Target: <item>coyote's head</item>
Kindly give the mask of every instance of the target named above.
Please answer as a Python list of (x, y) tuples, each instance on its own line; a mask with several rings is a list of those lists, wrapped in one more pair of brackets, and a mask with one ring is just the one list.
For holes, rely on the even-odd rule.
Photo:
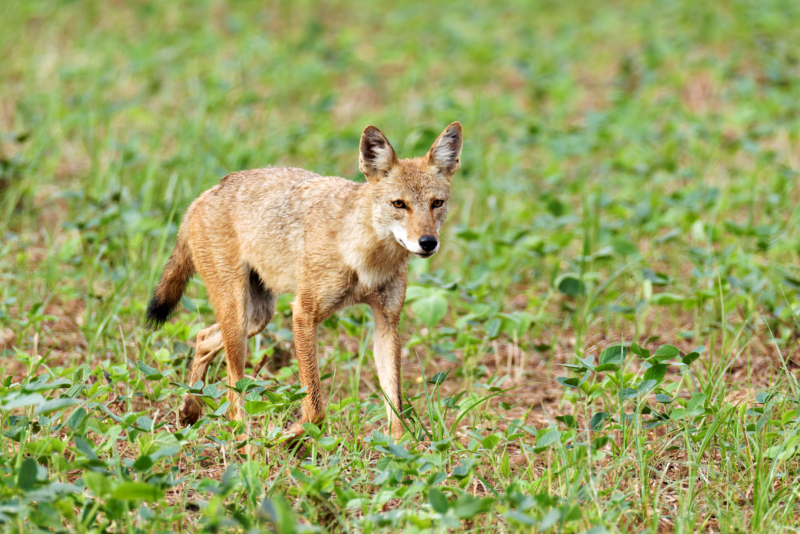
[(462, 145), (462, 128), (459, 122), (453, 122), (439, 135), (426, 156), (400, 160), (386, 137), (375, 126), (369, 126), (363, 131), (360, 146), (359, 168), (365, 175), (371, 191), (374, 228), (385, 238), (392, 237), (404, 248), (420, 257), (428, 258), (439, 250), (439, 229), (446, 218), (453, 174), (459, 168)]

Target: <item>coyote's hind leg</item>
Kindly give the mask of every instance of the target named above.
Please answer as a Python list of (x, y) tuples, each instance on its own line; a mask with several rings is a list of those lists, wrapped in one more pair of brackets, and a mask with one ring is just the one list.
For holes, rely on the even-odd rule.
[[(192, 362), (189, 377), (189, 385), (192, 386), (198, 381), (205, 383), (208, 369), (215, 357), (223, 348), (222, 337), (219, 324), (215, 324), (197, 333), (196, 354)], [(184, 397), (178, 412), (178, 423), (183, 426), (187, 426), (196, 422), (202, 414), (202, 407), (200, 401), (193, 395), (186, 393)]]
[[(275, 313), (276, 299), (275, 293), (264, 287), (257, 275), (251, 272), (249, 284), (248, 319), (247, 337), (249, 338), (263, 331)], [(189, 375), (189, 385), (193, 385), (198, 381), (205, 383), (208, 369), (216, 356), (223, 348), (222, 334), (219, 323), (200, 331), (197, 336), (197, 348), (195, 357), (192, 363)], [(190, 425), (197, 421), (202, 415), (202, 404), (194, 395), (187, 393), (184, 397), (178, 413), (178, 424), (185, 426)], [(235, 410), (234, 417), (238, 418), (240, 414)], [(236, 404), (233, 399), (230, 403)]]

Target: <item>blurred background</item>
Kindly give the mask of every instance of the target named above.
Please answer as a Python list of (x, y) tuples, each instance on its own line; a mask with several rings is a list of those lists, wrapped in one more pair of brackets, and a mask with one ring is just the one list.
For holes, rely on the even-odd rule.
[[(379, 1), (189, 2), (46, 1), (4, 2), (2, 10), (0, 89), (0, 236), (1, 297), (6, 350), (29, 350), (39, 329), (39, 341), (70, 355), (115, 354), (139, 328), (145, 300), (172, 246), (179, 218), (190, 201), (229, 172), (268, 165), (290, 165), (358, 180), (357, 149), (360, 132), (369, 123), (382, 128), (402, 158), (423, 154), (440, 130), (455, 119), (464, 123), (465, 146), (441, 253), (430, 262), (413, 262), (411, 279), (446, 300), (444, 329), (431, 339), (430, 329), (442, 320), (440, 298), (432, 300), (433, 314), (413, 313), (405, 335), (436, 342), (448, 359), (466, 358), (453, 332), (467, 327), (480, 339), (513, 342), (548, 362), (582, 350), (590, 333), (597, 343), (610, 339), (714, 340), (735, 322), (775, 336), (781, 348), (796, 336), (791, 313), (798, 291), (797, 172), (800, 81), (798, 77), (800, 4), (790, 1), (631, 1), (383, 2)], [(201, 283), (193, 283), (185, 314), (206, 313)], [(50, 327), (43, 314), (67, 322)], [(719, 303), (720, 290), (731, 298)]]

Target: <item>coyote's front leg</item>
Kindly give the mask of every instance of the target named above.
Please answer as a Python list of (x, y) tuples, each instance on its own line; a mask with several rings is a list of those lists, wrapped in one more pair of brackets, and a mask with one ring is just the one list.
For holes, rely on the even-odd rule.
[(306, 388), (306, 395), (304, 399), (304, 410), (301, 420), (295, 423), (288, 428), (287, 432), (298, 438), (305, 432), (301, 425), (306, 422), (312, 422), (316, 424), (324, 420), (325, 416), (321, 388), (317, 357), (317, 330), (319, 322), (315, 314), (308, 309), (312, 306), (304, 305), (304, 300), (299, 296), (292, 305), (293, 319), (293, 330), (296, 356), (299, 369), (301, 386)]
[(404, 432), (401, 416), (402, 412), (401, 346), (398, 332), (399, 320), (399, 314), (390, 313), (379, 305), (372, 305), (375, 322), (375, 333), (374, 354), (380, 385), (388, 400), (386, 408), (388, 419), (391, 425), (391, 433), (395, 440), (399, 441)]
[(372, 307), (375, 323), (375, 333), (374, 354), (380, 386), (388, 399), (387, 406), (387, 415), (390, 422), (392, 435), (396, 441), (400, 439), (404, 432), (402, 420), (402, 387), (401, 364), (401, 346), (398, 329), (400, 316), (404, 302), (407, 282), (407, 276), (403, 272), (395, 281), (372, 296), (367, 302)]

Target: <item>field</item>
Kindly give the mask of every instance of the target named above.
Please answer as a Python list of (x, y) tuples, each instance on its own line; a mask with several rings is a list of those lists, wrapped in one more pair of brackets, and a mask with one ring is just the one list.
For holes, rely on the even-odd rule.
[[(530, 532), (799, 532), (800, 519), (800, 208), (800, 3), (786, 0), (554, 2), (526, 1), (454, 3), (366, 1), (189, 2), (9, 0), (3, 3), (0, 44), (0, 525), (6, 532)], [(390, 439), (372, 355), (373, 318), (367, 307), (353, 307), (323, 323), (318, 351), (329, 415), (299, 446), (288, 446), (271, 426), (296, 419), (302, 397), (291, 335), (291, 295), (281, 296), (275, 321), (251, 341), (247, 375), (235, 388), (246, 400), (247, 421), (228, 421), (224, 357), (217, 358), (201, 391), (207, 414), (189, 429), (175, 425), (198, 330), (214, 322), (201, 279), (193, 280), (176, 316), (159, 331), (143, 324), (147, 299), (174, 244), (180, 217), (191, 201), (231, 171), (273, 165), (296, 166), (360, 181), (357, 142), (366, 124), (379, 126), (403, 158), (424, 154), (439, 131), (456, 119), (464, 126), (465, 143), (440, 252), (430, 260), (413, 259), (401, 329), (408, 432), (400, 444)], [(246, 429), (254, 446), (247, 455), (237, 437)]]

